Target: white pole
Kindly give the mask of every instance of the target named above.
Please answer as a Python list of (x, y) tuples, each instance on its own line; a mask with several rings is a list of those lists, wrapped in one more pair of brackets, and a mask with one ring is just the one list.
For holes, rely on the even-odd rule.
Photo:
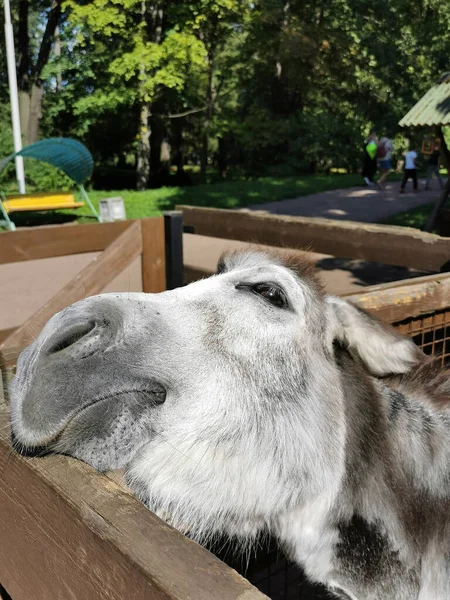
[[(21, 151), (22, 147), (19, 108), (14, 45), (13, 29), (11, 20), (9, 0), (4, 0), (5, 24), (5, 32), (8, 74), (10, 94), (11, 112), (13, 132), (14, 146), (15, 152)], [(23, 158), (19, 156), (15, 158), (16, 166), (16, 175), (20, 194), (25, 194), (25, 180), (23, 162)]]

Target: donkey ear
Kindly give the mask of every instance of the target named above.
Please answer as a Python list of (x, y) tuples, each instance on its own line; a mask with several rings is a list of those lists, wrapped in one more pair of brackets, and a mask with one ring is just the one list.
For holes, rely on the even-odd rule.
[(346, 348), (353, 357), (360, 360), (372, 374), (380, 376), (405, 373), (409, 371), (412, 367), (425, 360), (425, 355), (415, 344), (411, 339), (400, 335), (393, 328), (346, 301), (335, 297), (328, 297), (327, 301), (331, 309), (331, 314), (333, 333), (333, 341), (336, 341)]

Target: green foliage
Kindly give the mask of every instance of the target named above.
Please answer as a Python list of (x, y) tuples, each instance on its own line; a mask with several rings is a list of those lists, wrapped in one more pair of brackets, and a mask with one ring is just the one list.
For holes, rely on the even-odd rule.
[(54, 166), (38, 161), (31, 159), (24, 159), (24, 167), (26, 175), (26, 182), (33, 190), (38, 192), (65, 191), (69, 191), (72, 189), (74, 184), (72, 180), (61, 171)]
[[(341, 167), (353, 173), (360, 169), (363, 140), (371, 126), (395, 139), (394, 162), (401, 154), (409, 138), (420, 147), (422, 132), (403, 132), (397, 126), (399, 120), (447, 67), (450, 50), (450, 11), (443, 10), (441, 0), (245, 0), (174, 0), (169, 3), (134, 0), (65, 0), (60, 32), (61, 57), (52, 56), (43, 73), (45, 87), (40, 136), (65, 135), (80, 139), (91, 149), (98, 169), (134, 170), (141, 133), (140, 112), (143, 103), (149, 104), (153, 162), (158, 159), (158, 146), (163, 140), (171, 146), (171, 164), (198, 165), (206, 140), (209, 148), (208, 165), (255, 175), (278, 173), (328, 172), (331, 167)], [(0, 48), (0, 152), (10, 153), (10, 125), (5, 110), (8, 101), (4, 49)], [(40, 32), (49, 4), (49, 0), (30, 0), (30, 22)], [(37, 186), (57, 183), (57, 176), (43, 175)], [(32, 56), (36, 57), (38, 35), (32, 35)], [(17, 6), (13, 6), (14, 23), (18, 24)], [(41, 174), (32, 172), (33, 181)]]

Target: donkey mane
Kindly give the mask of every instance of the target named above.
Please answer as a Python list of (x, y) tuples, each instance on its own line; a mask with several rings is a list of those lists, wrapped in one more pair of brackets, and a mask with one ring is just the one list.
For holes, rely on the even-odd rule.
[[(419, 401), (425, 403), (430, 409), (445, 410), (450, 410), (450, 369), (443, 369), (440, 363), (441, 359), (439, 355), (424, 360), (414, 369), (406, 373), (399, 375), (392, 375), (385, 378), (385, 382), (391, 387), (402, 393), (413, 401)], [(420, 395), (420, 401), (417, 397), (419, 391), (426, 391), (425, 395)]]

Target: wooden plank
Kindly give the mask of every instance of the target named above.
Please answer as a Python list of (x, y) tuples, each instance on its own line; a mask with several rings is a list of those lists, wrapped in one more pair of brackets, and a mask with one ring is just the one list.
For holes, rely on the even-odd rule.
[(135, 600), (260, 600), (268, 599), (243, 578), (203, 548), (189, 540), (160, 520), (133, 496), (123, 490), (114, 482), (80, 461), (61, 456), (53, 456), (37, 459), (27, 459), (12, 453), (9, 441), (8, 414), (5, 405), (0, 405), (0, 464), (4, 465), (0, 490), (0, 580), (14, 600), (67, 600), (71, 599), (122, 600), (129, 598)]
[(51, 316), (71, 304), (88, 296), (94, 295), (101, 292), (105, 286), (130, 264), (134, 259), (142, 253), (142, 244), (141, 225), (139, 221), (127, 222), (127, 229), (116, 238), (98, 258), (93, 261), (86, 267), (71, 281), (65, 286), (47, 303), (11, 334), (0, 346), (0, 353), (6, 348), (21, 348), (29, 344), (40, 331)]
[(141, 221), (143, 250), (142, 255), (142, 269), (143, 291), (147, 293), (158, 293), (166, 290), (166, 273), (165, 250), (165, 244), (164, 221), (162, 217), (144, 219)]
[(15, 331), (16, 328), (10, 328), (8, 329), (0, 330), (0, 344), (4, 340)]
[(450, 239), (404, 227), (384, 226), (346, 221), (273, 215), (263, 212), (236, 211), (185, 206), (178, 206), (177, 209), (182, 210), (185, 225), (193, 226), (197, 234), (280, 247), (301, 248), (342, 258), (358, 259), (437, 272), (448, 267), (450, 263)]
[(95, 252), (102, 251), (130, 226), (130, 221), (119, 221), (111, 223), (79, 225), (56, 226), (25, 229), (12, 232), (5, 232), (0, 234), (0, 264), (32, 260), (88, 252)]
[(406, 280), (399, 282), (367, 287), (363, 292), (343, 295), (345, 299), (351, 301), (389, 323), (396, 322), (410, 317), (414, 317), (450, 307), (450, 275), (435, 275)]

